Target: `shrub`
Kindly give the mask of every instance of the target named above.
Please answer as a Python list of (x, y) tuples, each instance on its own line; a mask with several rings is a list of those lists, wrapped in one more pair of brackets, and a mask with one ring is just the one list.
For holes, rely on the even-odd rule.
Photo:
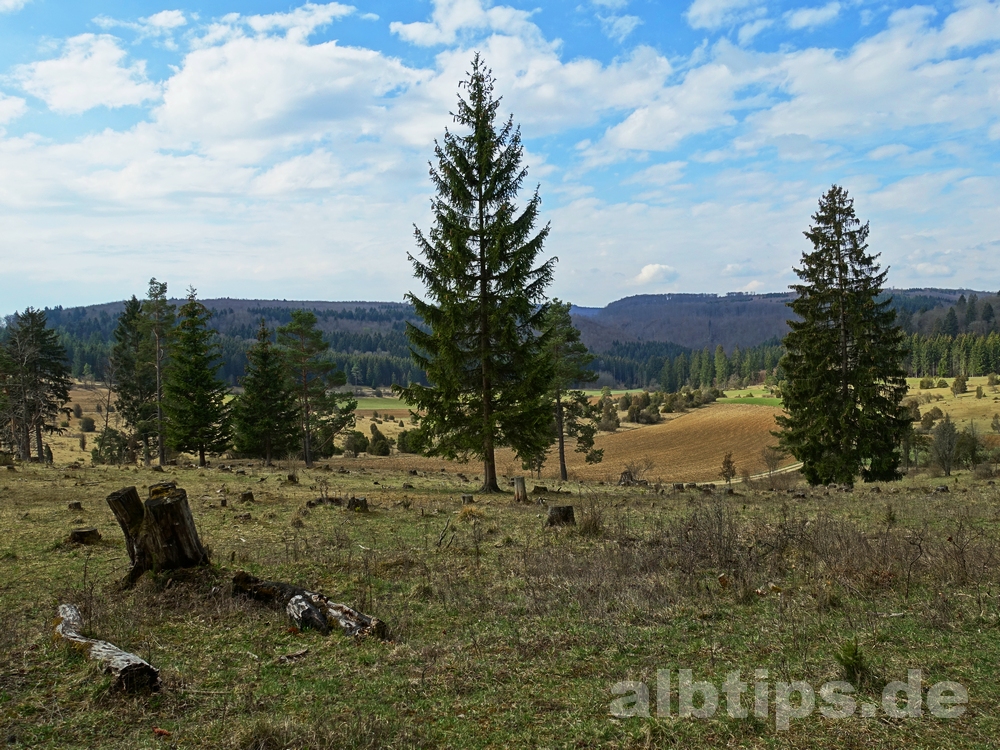
[(400, 453), (413, 454), (421, 454), (430, 446), (430, 442), (426, 434), (418, 428), (411, 430), (403, 430), (399, 435), (397, 439), (397, 448)]
[(367, 436), (358, 430), (354, 430), (347, 433), (343, 447), (345, 451), (349, 451), (355, 455), (360, 453), (367, 452), (370, 442)]
[(81, 430), (86, 433), (94, 432), (96, 427), (94, 419), (91, 417), (84, 417), (80, 420), (80, 424)]
[(1000, 379), (996, 373), (990, 373), (987, 378), (987, 387), (996, 387)]
[(920, 380), (919, 385), (919, 389), (930, 389), (934, 387), (934, 382), (933, 378), (929, 377), (925, 377)]
[(963, 375), (959, 375), (955, 377), (950, 389), (955, 396), (967, 392), (967, 378)]
[(619, 398), (617, 406), (619, 411), (628, 411), (632, 404), (632, 399), (631, 395), (626, 393)]
[(976, 389), (975, 395), (976, 399), (980, 399), (984, 398), (985, 395), (983, 389), (981, 385), (979, 385)]
[(72, 407), (74, 417), (78, 419), (82, 419), (83, 413), (82, 408), (80, 404), (74, 404), (73, 409)]
[(937, 381), (936, 386), (938, 388), (948, 388), (948, 384), (947, 381), (942, 378)]
[(376, 424), (372, 424), (370, 429), (372, 436), (368, 448), (368, 454), (378, 456), (390, 456), (391, 450), (389, 442), (385, 435), (379, 430)]

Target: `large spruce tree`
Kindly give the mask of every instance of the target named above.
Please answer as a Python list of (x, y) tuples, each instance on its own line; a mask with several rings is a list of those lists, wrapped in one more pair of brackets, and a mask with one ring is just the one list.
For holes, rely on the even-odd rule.
[(899, 445), (909, 422), (908, 412), (900, 405), (907, 388), (901, 364), (905, 354), (903, 333), (896, 325), (890, 299), (879, 299), (887, 272), (879, 269), (876, 255), (867, 254), (868, 223), (860, 224), (847, 191), (835, 184), (821, 199), (810, 230), (804, 233), (813, 245), (813, 251), (803, 254), (801, 267), (795, 270), (802, 283), (792, 286), (798, 297), (788, 304), (799, 318), (788, 322), (791, 330), (784, 340), (786, 354), (780, 363), (788, 383), (782, 393), (787, 416), (779, 417), (781, 445), (803, 463), (802, 472), (811, 485), (835, 482), (852, 484), (859, 473), (865, 482), (899, 479)]
[(435, 144), (436, 165), (429, 172), (437, 194), (432, 201), (433, 224), (427, 236), (417, 227), (415, 234), (421, 260), (409, 255), (417, 278), (426, 286), (428, 300), (407, 294), (424, 326), (406, 325), (415, 361), (426, 371), (430, 386), (413, 385), (398, 389), (404, 400), (418, 410), (422, 430), (434, 441), (427, 454), (464, 459), (475, 457), (484, 462), (483, 492), (498, 491), (495, 449), (509, 445), (522, 459), (536, 455), (549, 444), (551, 415), (546, 395), (551, 378), (551, 365), (539, 335), (546, 310), (544, 295), (553, 273), (554, 259), (537, 264), (549, 227), (535, 231), (540, 202), (537, 190), (522, 208), (517, 205), (517, 195), (526, 176), (520, 134), (511, 117), (498, 125), (496, 121), (500, 98), (494, 98), (494, 78), (477, 53), (468, 80), (461, 83), (455, 122), (465, 131), (459, 135), (446, 130), (442, 142)]
[(151, 278), (148, 289), (147, 298), (142, 304), (142, 312), (146, 330), (153, 343), (153, 365), (155, 370), (156, 388), (155, 396), (158, 457), (160, 465), (165, 464), (166, 436), (164, 426), (164, 376), (168, 361), (168, 356), (175, 319), (175, 307), (167, 301), (167, 282), (158, 282), (155, 278)]
[(143, 303), (133, 295), (126, 303), (115, 327), (111, 361), (117, 395), (115, 406), (128, 430), (127, 437), (129, 448), (130, 460), (134, 461), (138, 445), (142, 446), (144, 464), (149, 466), (151, 454), (150, 447), (158, 429), (157, 400), (156, 343), (150, 331), (151, 323), (143, 312)]
[(171, 447), (180, 451), (198, 453), (200, 467), (204, 466), (206, 454), (222, 452), (229, 447), (230, 431), (230, 417), (226, 397), (229, 389), (217, 376), (219, 348), (214, 339), (217, 333), (207, 325), (212, 314), (197, 298), (193, 287), (179, 311), (179, 318), (171, 340), (170, 353), (170, 365), (166, 370), (164, 380), (163, 412), (166, 423), (166, 438)]
[(264, 459), (267, 465), (271, 464), (273, 455), (283, 456), (294, 448), (299, 439), (298, 407), (293, 384), (288, 375), (286, 361), (281, 350), (272, 345), (270, 332), (262, 318), (257, 336), (257, 342), (247, 350), (246, 372), (241, 382), (245, 392), (235, 401), (233, 411), (236, 449), (242, 453)]

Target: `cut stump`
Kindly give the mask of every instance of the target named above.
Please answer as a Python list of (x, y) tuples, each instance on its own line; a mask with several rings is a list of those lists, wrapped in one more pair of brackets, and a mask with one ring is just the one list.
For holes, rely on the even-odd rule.
[(546, 522), (545, 526), (575, 525), (574, 506), (549, 506)]
[(143, 504), (135, 487), (127, 487), (110, 494), (107, 501), (122, 529), (132, 567), (126, 579), (127, 584), (133, 584), (146, 570), (169, 570), (209, 564), (209, 556), (199, 539), (185, 492), (172, 481), (152, 485), (149, 489), (150, 497)]
[(101, 534), (97, 528), (92, 527), (88, 528), (75, 529), (70, 532), (69, 539), (71, 543), (88, 545), (98, 543), (101, 539)]
[(301, 630), (311, 628), (327, 635), (333, 627), (339, 627), (347, 635), (361, 637), (371, 635), (383, 640), (388, 637), (387, 627), (381, 620), (357, 611), (345, 605), (333, 602), (323, 594), (309, 591), (303, 588), (282, 582), (260, 580), (246, 572), (239, 572), (233, 578), (233, 596), (241, 595), (285, 609), (295, 625)]
[(124, 651), (109, 642), (84, 637), (80, 632), (83, 628), (83, 619), (79, 610), (74, 604), (61, 604), (58, 608), (58, 616), (55, 635), (86, 651), (88, 658), (100, 663), (104, 671), (114, 677), (113, 687), (130, 692), (145, 690), (157, 690), (159, 686), (159, 674), (158, 670), (136, 655)]
[(528, 496), (525, 483), (525, 477), (514, 477), (515, 497), (514, 499), (516, 503), (528, 503)]

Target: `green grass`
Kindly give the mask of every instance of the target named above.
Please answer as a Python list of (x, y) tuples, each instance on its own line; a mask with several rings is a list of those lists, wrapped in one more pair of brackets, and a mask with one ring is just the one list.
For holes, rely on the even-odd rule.
[[(512, 506), (511, 495), (478, 498), (473, 510), (462, 510), (460, 497), (471, 485), (453, 473), (412, 475), (381, 470), (377, 459), (342, 462), (352, 473), (298, 469), (299, 484), (282, 482), (292, 468), (247, 467), (247, 476), (171, 468), (164, 474), (111, 468), (0, 471), (0, 729), (9, 746), (40, 748), (614, 747), (877, 748), (984, 748), (995, 740), (1000, 689), (995, 678), (1000, 652), (996, 554), (1000, 539), (997, 489), (960, 476), (948, 494), (929, 491), (942, 481), (925, 477), (873, 491), (805, 490), (805, 497), (739, 487), (733, 496), (574, 484), (553, 502), (573, 504), (587, 531), (542, 528), (544, 506)], [(875, 683), (906, 678), (907, 668), (923, 669), (925, 688), (943, 678), (962, 682), (970, 691), (969, 711), (962, 719), (825, 719), (817, 714), (776, 732), (773, 710), (767, 720), (650, 718), (614, 719), (608, 715), (612, 684), (628, 678), (654, 684), (656, 669), (674, 669), (685, 668), (720, 687), (728, 671), (769, 668), (772, 680), (804, 680), (815, 686), (842, 677), (844, 644), (856, 642)], [(127, 483), (144, 486), (166, 478), (187, 489), (196, 523), (216, 565), (198, 574), (147, 575), (130, 591), (117, 586), (128, 565), (120, 532), (103, 498)], [(229, 580), (238, 569), (310, 587), (386, 620), (393, 634), (390, 642), (290, 632), (285, 614), (229, 596)], [(161, 669), (164, 686), (158, 694), (132, 697), (114, 693), (94, 665), (50, 637), (56, 605), (71, 600), (83, 607), (92, 634), (139, 654)], [(373, 512), (353, 515), (334, 506), (304, 507), (322, 491), (367, 495)], [(105, 539), (94, 547), (75, 547), (62, 541), (77, 519), (99, 528)], [(278, 657), (305, 649), (305, 657), (283, 664)], [(256, 501), (245, 506), (235, 498), (252, 488)], [(878, 703), (877, 688), (865, 686), (861, 696)], [(67, 510), (68, 500), (81, 500), (84, 512)], [(153, 726), (173, 733), (158, 740)]]
[(360, 410), (377, 410), (381, 411), (385, 410), (391, 413), (399, 412), (398, 416), (401, 418), (407, 416), (409, 407), (399, 399), (393, 396), (380, 397), (356, 397), (358, 404), (356, 408)]

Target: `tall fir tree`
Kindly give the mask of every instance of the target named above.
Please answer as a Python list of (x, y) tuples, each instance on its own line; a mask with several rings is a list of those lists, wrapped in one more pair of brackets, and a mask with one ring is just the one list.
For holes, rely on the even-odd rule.
[(208, 324), (212, 313), (197, 299), (195, 291), (192, 287), (179, 311), (179, 318), (171, 340), (170, 353), (170, 365), (165, 372), (164, 385), (163, 412), (166, 424), (166, 438), (171, 447), (180, 451), (197, 453), (200, 467), (206, 465), (206, 453), (219, 453), (227, 449), (230, 443), (230, 416), (226, 398), (229, 388), (217, 377), (219, 346), (214, 340), (216, 333)]
[(293, 384), (288, 374), (286, 361), (281, 350), (271, 343), (271, 334), (262, 318), (258, 331), (257, 342), (247, 350), (246, 372), (241, 381), (244, 391), (234, 402), (233, 415), (236, 449), (244, 454), (264, 459), (267, 465), (271, 465), (273, 456), (282, 456), (294, 449), (299, 439), (298, 406)]
[(69, 398), (70, 372), (66, 362), (66, 352), (54, 330), (48, 327), (45, 312), (29, 307), (23, 312), (15, 314), (6, 334), (3, 359), (6, 400), (5, 422), (9, 425), (9, 437), (23, 461), (31, 457), (31, 444), (34, 439), (37, 458), (41, 463), (45, 458), (42, 432), (59, 432), (53, 421), (61, 413), (69, 413), (64, 407)]
[(157, 379), (155, 359), (156, 355), (155, 341), (150, 334), (150, 323), (143, 311), (143, 304), (134, 296), (125, 302), (114, 332), (114, 342), (111, 355), (111, 365), (115, 375), (116, 398), (115, 407), (129, 431), (127, 435), (130, 457), (134, 461), (138, 446), (142, 447), (143, 463), (148, 466), (151, 458), (151, 445), (157, 433)]
[(876, 255), (867, 254), (868, 223), (860, 224), (847, 191), (835, 184), (821, 199), (810, 230), (804, 233), (813, 245), (813, 252), (803, 254), (801, 267), (794, 270), (803, 283), (792, 286), (798, 296), (789, 304), (799, 320), (789, 321), (790, 331), (784, 341), (786, 352), (781, 364), (788, 383), (782, 390), (787, 416), (779, 417), (781, 445), (803, 463), (802, 473), (811, 485), (836, 482), (852, 485), (859, 472), (864, 481), (886, 481), (900, 478), (898, 448), (909, 423), (908, 411), (900, 405), (907, 387), (901, 364), (905, 356), (904, 335), (896, 324), (890, 298), (879, 301), (887, 271), (880, 271)]
[(495, 79), (477, 53), (468, 80), (461, 83), (455, 122), (467, 132), (460, 135), (446, 130), (442, 142), (435, 145), (436, 166), (431, 165), (430, 175), (437, 194), (432, 201), (434, 222), (427, 236), (417, 227), (415, 235), (422, 261), (409, 254), (417, 278), (426, 286), (428, 300), (407, 294), (424, 326), (406, 325), (415, 362), (426, 371), (430, 386), (415, 384), (397, 389), (406, 402), (417, 409), (423, 431), (434, 440), (427, 454), (464, 459), (475, 457), (484, 462), (483, 492), (498, 492), (495, 450), (508, 445), (523, 459), (538, 455), (549, 443), (551, 419), (547, 394), (552, 369), (539, 333), (546, 311), (544, 293), (553, 276), (554, 258), (536, 265), (550, 227), (535, 231), (540, 202), (537, 189), (520, 211), (515, 200), (526, 176), (520, 135), (511, 118), (498, 126), (496, 122), (500, 99), (494, 97)]
[(332, 450), (333, 440), (341, 431), (354, 425), (355, 421), (354, 413), (357, 402), (348, 394), (338, 393), (332, 389), (346, 384), (346, 374), (337, 368), (325, 355), (329, 347), (318, 328), (316, 315), (311, 311), (298, 309), (291, 312), (291, 322), (277, 329), (277, 340), (283, 351), (290, 376), (293, 381), (298, 406), (299, 430), (301, 438), (303, 456), (306, 466), (311, 468), (317, 451), (314, 438), (319, 437), (322, 449)]
[(156, 388), (155, 395), (158, 454), (159, 464), (164, 465), (166, 457), (166, 436), (164, 426), (164, 375), (168, 361), (168, 353), (175, 321), (175, 307), (167, 300), (167, 284), (151, 278), (146, 299), (141, 303), (146, 329), (153, 343), (153, 363), (155, 371)]
[(546, 352), (551, 361), (553, 373), (550, 388), (550, 394), (558, 452), (560, 480), (566, 481), (568, 477), (565, 455), (566, 437), (576, 441), (575, 451), (584, 454), (587, 463), (599, 463), (603, 457), (603, 450), (594, 448), (594, 440), (597, 430), (596, 420), (600, 415), (585, 393), (574, 386), (595, 381), (597, 375), (587, 368), (594, 359), (580, 339), (580, 332), (573, 324), (570, 314), (571, 304), (553, 298), (543, 321), (543, 329), (547, 334)]

